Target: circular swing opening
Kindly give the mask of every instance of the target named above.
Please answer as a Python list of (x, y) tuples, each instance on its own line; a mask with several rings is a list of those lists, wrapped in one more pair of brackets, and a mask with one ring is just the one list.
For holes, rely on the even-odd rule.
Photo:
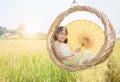
[[(58, 16), (57, 17), (53, 23), (52, 24), (49, 30), (48, 34), (47, 43), (47, 47), (49, 54), (50, 57), (56, 65), (64, 69), (71, 71), (76, 71), (80, 70), (78, 71), (83, 70), (89, 68), (92, 66), (94, 66), (98, 64), (103, 63), (111, 54), (113, 50), (113, 48), (115, 44), (115, 33), (111, 23), (107, 17), (106, 15), (99, 11), (93, 8), (86, 6), (75, 6), (65, 11)], [(84, 11), (88, 12), (93, 13), (99, 18), (100, 18), (103, 24), (105, 29), (104, 34), (105, 32), (105, 40), (104, 44), (101, 49), (98, 53), (93, 59), (88, 62), (90, 63), (85, 63), (84, 65), (78, 66), (72, 66), (74, 67), (66, 65), (57, 59), (53, 51), (53, 48), (52, 48), (54, 41), (53, 36), (55, 35), (55, 31), (57, 27), (58, 28), (65, 17), (74, 12), (76, 12), (77, 11)], [(86, 40), (89, 42), (91, 42), (88, 39), (84, 38)]]

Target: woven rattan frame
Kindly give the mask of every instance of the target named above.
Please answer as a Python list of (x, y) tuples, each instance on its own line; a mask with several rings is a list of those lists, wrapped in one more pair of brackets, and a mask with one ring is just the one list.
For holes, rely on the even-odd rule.
[[(106, 15), (100, 11), (94, 8), (87, 6), (74, 6), (65, 11), (59, 14), (54, 21), (51, 26), (48, 32), (47, 41), (47, 49), (49, 53), (50, 58), (51, 58), (56, 65), (60, 67), (69, 71), (80, 71), (91, 67), (104, 62), (111, 54), (113, 50), (115, 43), (116, 37), (115, 32), (112, 25), (110, 21)], [(92, 13), (96, 15), (101, 21), (104, 26), (105, 30), (104, 32), (105, 34), (105, 42), (103, 46), (102, 47), (102, 48), (98, 53), (93, 59), (88, 62), (90, 63), (85, 63), (84, 65), (78, 66), (69, 66), (63, 63), (58, 59), (56, 57), (53, 51), (53, 48), (52, 48), (54, 40), (53, 37), (55, 33), (56, 27), (57, 29), (65, 17), (72, 13), (76, 12), (77, 11), (84, 11)]]

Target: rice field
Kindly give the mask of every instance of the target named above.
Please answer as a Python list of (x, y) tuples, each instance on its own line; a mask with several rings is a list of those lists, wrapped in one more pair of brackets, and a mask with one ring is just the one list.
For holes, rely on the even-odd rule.
[(120, 82), (120, 40), (117, 40), (116, 43), (113, 54), (110, 57), (107, 61), (102, 64), (96, 66), (92, 68), (82, 71), (75, 72), (71, 72), (64, 70), (61, 68), (57, 67), (49, 57), (46, 47), (46, 40), (0, 40), (0, 82)]

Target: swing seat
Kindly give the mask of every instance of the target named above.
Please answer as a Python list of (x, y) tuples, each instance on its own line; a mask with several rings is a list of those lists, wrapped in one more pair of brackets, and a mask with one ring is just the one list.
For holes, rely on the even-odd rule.
[[(107, 59), (112, 53), (115, 43), (116, 35), (112, 25), (110, 21), (106, 15), (100, 11), (94, 8), (87, 6), (74, 6), (59, 14), (51, 25), (49, 31), (48, 30), (47, 41), (47, 49), (49, 53), (50, 58), (51, 58), (56, 65), (66, 70), (71, 71), (81, 71), (91, 67), (97, 65), (106, 61)], [(53, 51), (53, 46), (54, 40), (53, 38), (55, 34), (55, 30), (58, 28), (65, 17), (72, 13), (76, 12), (79, 11), (84, 11), (92, 13), (96, 15), (101, 21), (104, 26), (105, 29), (103, 31), (100, 26), (93, 22), (89, 20), (79, 20), (73, 21), (67, 24), (66, 26), (68, 30), (68, 43), (71, 48), (73, 51), (77, 48), (81, 46), (82, 42), (85, 40), (87, 41), (87, 45), (86, 43), (82, 48), (82, 50), (86, 50), (87, 49), (91, 51), (92, 52), (97, 53), (95, 57), (91, 60), (86, 63), (86, 62), (83, 64), (79, 66), (71, 66), (67, 65), (59, 60), (55, 55)]]

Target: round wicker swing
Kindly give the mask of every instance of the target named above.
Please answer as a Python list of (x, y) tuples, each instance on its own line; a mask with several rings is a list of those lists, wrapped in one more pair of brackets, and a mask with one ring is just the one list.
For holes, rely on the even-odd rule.
[[(48, 32), (47, 41), (47, 49), (49, 53), (50, 58), (51, 58), (56, 65), (66, 70), (71, 71), (79, 71), (84, 70), (91, 67), (99, 64), (105, 62), (105, 61), (111, 54), (113, 50), (114, 44), (115, 46), (115, 41), (116, 37), (115, 32), (111, 23), (107, 16), (103, 13), (96, 9), (88, 6), (74, 6), (70, 8), (62, 13), (59, 14), (54, 21), (51, 26)], [(55, 35), (55, 31), (57, 27), (58, 28), (65, 17), (72, 13), (76, 12), (79, 11), (84, 11), (89, 12), (94, 14), (100, 19), (101, 19), (102, 24), (103, 24), (105, 29), (104, 31), (105, 37), (105, 41), (102, 47), (101, 48), (101, 49), (93, 59), (88, 62), (90, 63), (84, 63), (83, 65), (79, 66), (70, 66), (63, 63), (58, 59), (56, 57), (53, 51), (53, 48), (52, 48), (54, 41), (53, 36)]]

